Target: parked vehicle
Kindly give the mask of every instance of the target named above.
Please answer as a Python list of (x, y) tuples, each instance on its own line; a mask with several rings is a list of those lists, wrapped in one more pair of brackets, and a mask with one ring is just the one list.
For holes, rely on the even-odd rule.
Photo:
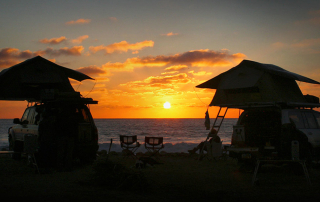
[[(87, 105), (92, 103), (95, 104), (95, 101), (82, 98), (76, 101), (57, 100), (48, 102), (35, 104), (26, 108), (21, 119), (17, 118), (13, 120), (14, 125), (8, 129), (9, 146), (11, 150), (15, 151), (13, 158), (20, 158), (23, 151), (24, 143), (24, 136), (27, 134), (32, 134), (38, 136), (38, 156), (51, 155), (51, 158), (56, 158), (57, 148), (59, 137), (64, 133), (71, 133), (76, 132), (74, 139), (73, 158), (77, 158), (84, 162), (92, 162), (96, 157), (96, 153), (98, 149), (98, 132), (90, 111)], [(67, 131), (70, 118), (66, 117), (63, 117), (67, 111), (74, 111), (72, 121), (76, 123), (76, 128), (72, 131)], [(44, 158), (50, 158), (45, 156)]]
[[(258, 157), (264, 157), (272, 158), (279, 157), (287, 159), (297, 158), (302, 159), (309, 160), (320, 157), (320, 112), (305, 107), (275, 106), (268, 107), (252, 107), (244, 109), (239, 118), (236, 125), (233, 130), (232, 140), (230, 150), (230, 156), (236, 158), (240, 161), (251, 161)], [(297, 144), (299, 153), (296, 157), (292, 156), (293, 143)]]

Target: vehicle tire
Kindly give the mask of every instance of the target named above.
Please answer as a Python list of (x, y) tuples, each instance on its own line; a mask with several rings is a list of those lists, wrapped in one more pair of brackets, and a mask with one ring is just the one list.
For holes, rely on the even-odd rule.
[(305, 173), (304, 172), (302, 165), (299, 163), (292, 163), (291, 166), (292, 172), (296, 175), (301, 176)]
[(81, 164), (84, 165), (89, 165), (93, 164), (95, 159), (96, 159), (96, 155), (88, 154), (87, 155), (83, 155), (79, 157), (80, 161)]
[[(256, 159), (246, 160), (241, 159), (243, 160), (239, 161), (238, 162), (240, 166), (239, 167), (239, 171), (245, 173), (253, 173), (255, 169), (256, 165)], [(260, 165), (261, 167), (261, 164)]]
[(306, 163), (310, 165), (312, 165), (313, 160), (315, 159), (314, 150), (311, 144), (308, 144), (307, 151)]
[(10, 134), (8, 139), (9, 145), (9, 151), (13, 151), (14, 143), (13, 145), (12, 137)]
[(305, 142), (299, 141), (299, 155), (301, 160), (305, 160), (307, 164), (311, 164), (312, 162), (313, 154), (313, 150), (312, 145), (307, 142)]

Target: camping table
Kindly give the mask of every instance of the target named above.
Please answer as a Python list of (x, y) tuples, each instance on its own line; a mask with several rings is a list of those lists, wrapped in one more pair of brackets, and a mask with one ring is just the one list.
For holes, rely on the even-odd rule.
[(311, 185), (311, 182), (309, 176), (308, 171), (306, 167), (305, 160), (263, 160), (257, 159), (256, 167), (255, 168), (253, 177), (252, 181), (252, 185), (255, 185), (256, 179), (256, 178), (260, 165), (261, 162), (274, 163), (280, 163), (291, 162), (289, 163), (294, 162), (299, 163), (302, 167), (308, 184)]

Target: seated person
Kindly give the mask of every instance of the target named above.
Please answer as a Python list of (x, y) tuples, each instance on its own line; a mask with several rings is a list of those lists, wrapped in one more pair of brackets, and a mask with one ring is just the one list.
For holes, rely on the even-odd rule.
[[(213, 142), (220, 143), (221, 141), (220, 137), (217, 134), (217, 132), (213, 127), (208, 135), (208, 137), (210, 137), (209, 141), (207, 142), (211, 143)], [(200, 148), (200, 151), (203, 147), (205, 152), (206, 150), (207, 152), (207, 147), (204, 147), (205, 142), (201, 142), (198, 146), (191, 150), (188, 150), (189, 153), (192, 154), (199, 150)]]

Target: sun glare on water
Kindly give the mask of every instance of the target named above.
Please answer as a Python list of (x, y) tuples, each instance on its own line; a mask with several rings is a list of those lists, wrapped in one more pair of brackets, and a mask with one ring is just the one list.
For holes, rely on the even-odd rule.
[(165, 102), (163, 105), (164, 108), (167, 109), (171, 108), (171, 104), (169, 102)]

